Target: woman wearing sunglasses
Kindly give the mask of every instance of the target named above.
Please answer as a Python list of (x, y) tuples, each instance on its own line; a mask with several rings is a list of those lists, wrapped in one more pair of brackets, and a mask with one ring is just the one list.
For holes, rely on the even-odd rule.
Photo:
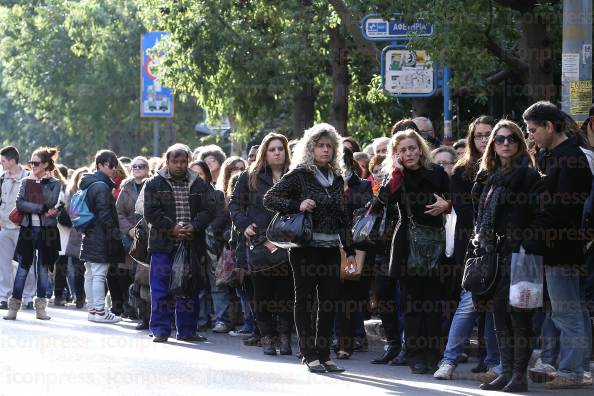
[(473, 295), (474, 304), (478, 311), (484, 311), (493, 313), (502, 369), (501, 373), (493, 382), (481, 384), (481, 390), (502, 390), (506, 392), (522, 392), (527, 390), (527, 369), (533, 346), (532, 321), (532, 311), (512, 308), (509, 304), (511, 257), (513, 252), (518, 252), (523, 241), (530, 238), (529, 227), (533, 218), (540, 176), (534, 167), (534, 162), (528, 151), (522, 131), (515, 123), (509, 120), (502, 120), (495, 125), (482, 158), (478, 179), (485, 178), (486, 184), (476, 183), (473, 189), (479, 199), (476, 211), (475, 234), (471, 243), (478, 248), (497, 252), (499, 264), (499, 275), (493, 287), (487, 294), (480, 297)]
[[(126, 253), (130, 250), (134, 236), (133, 234), (136, 223), (140, 220), (140, 216), (135, 214), (135, 205), (145, 181), (149, 175), (149, 166), (148, 161), (145, 157), (138, 156), (133, 159), (130, 166), (131, 176), (122, 182), (121, 187), (121, 191), (116, 202), (116, 206), (120, 230), (122, 234), (122, 240)], [(122, 310), (122, 314), (131, 318), (135, 318), (136, 314), (133, 309), (127, 303), (128, 290), (133, 281), (133, 277), (135, 266), (133, 261), (129, 255), (126, 255), (126, 259), (124, 263), (119, 263), (115, 278), (123, 295), (123, 306), (118, 311)], [(148, 329), (148, 315), (142, 318), (143, 322), (138, 325), (139, 330)]]
[(15, 255), (19, 263), (14, 283), (12, 295), (8, 302), (9, 310), (4, 319), (15, 320), (20, 306), (25, 282), (37, 251), (34, 272), (36, 276), (37, 291), (34, 303), (37, 319), (46, 320), (50, 319), (46, 312), (47, 304), (48, 270), (58, 258), (60, 247), (60, 242), (57, 224), (57, 215), (59, 211), (56, 207), (58, 203), (61, 187), (60, 181), (52, 175), (55, 169), (55, 162), (58, 152), (55, 148), (42, 147), (34, 151), (29, 164), (31, 171), (28, 177), (22, 181), (16, 202), (16, 208), (22, 215), (18, 240)]

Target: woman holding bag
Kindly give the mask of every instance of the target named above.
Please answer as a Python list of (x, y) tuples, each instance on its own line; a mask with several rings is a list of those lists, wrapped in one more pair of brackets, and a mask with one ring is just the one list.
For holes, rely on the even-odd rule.
[[(291, 171), (284, 175), (264, 196), (264, 206), (268, 209), (283, 214), (310, 213), (313, 231), (312, 239), (299, 247), (289, 249), (289, 259), (293, 272), (295, 292), (295, 320), (303, 362), (310, 372), (319, 373), (345, 371), (330, 359), (330, 348), (333, 320), (335, 316), (341, 257), (340, 246), (344, 246), (349, 264), (356, 265), (350, 236), (351, 222), (344, 197), (344, 182), (339, 162), (342, 157), (342, 147), (339, 136), (334, 127), (325, 123), (315, 125), (306, 131), (295, 148), (295, 155), (291, 164)], [(317, 300), (317, 312), (311, 313)], [(317, 320), (315, 324), (311, 318), (317, 313)]]
[(482, 179), (486, 178), (486, 184), (476, 183), (473, 191), (479, 199), (475, 225), (475, 235), (468, 249), (477, 248), (487, 252), (495, 252), (498, 261), (499, 273), (492, 288), (486, 295), (478, 296), (473, 295), (474, 303), (478, 310), (493, 312), (502, 369), (502, 373), (494, 381), (480, 385), (482, 390), (502, 390), (506, 392), (527, 392), (527, 369), (532, 350), (533, 339), (532, 328), (532, 311), (519, 310), (510, 306), (509, 299), (511, 259), (512, 253), (519, 251), (522, 241), (529, 237), (528, 228), (533, 218), (540, 176), (534, 167), (534, 162), (528, 151), (521, 129), (511, 120), (501, 120), (494, 127), (483, 156), (478, 178)]
[[(379, 191), (378, 199), (372, 210), (382, 210), (384, 205), (397, 203), (403, 218), (402, 224), (393, 237), (390, 255), (389, 275), (401, 281), (401, 303), (404, 314), (404, 326), (406, 358), (413, 374), (423, 374), (436, 371), (440, 355), (441, 319), (443, 290), (437, 270), (437, 265), (445, 250), (444, 214), (450, 211), (452, 204), (448, 201), (449, 193), (449, 178), (441, 166), (432, 164), (429, 148), (423, 138), (412, 129), (396, 132), (391, 139), (388, 156), (391, 160), (386, 162), (385, 174), (390, 175)], [(421, 260), (420, 249), (432, 251), (429, 259)], [(420, 237), (432, 239), (422, 247), (415, 244)]]
[[(291, 333), (293, 325), (293, 280), (287, 254), (283, 249), (279, 249), (266, 239), (265, 232), (275, 213), (263, 207), (263, 198), (266, 193), (288, 170), (290, 163), (290, 154), (287, 140), (282, 134), (269, 133), (264, 138), (258, 149), (255, 160), (247, 171), (241, 173), (232, 194), (229, 208), (235, 229), (242, 233), (247, 243), (247, 258), (254, 289), (253, 301), (257, 323), (261, 334), (261, 343), (264, 355), (277, 355), (274, 339), (278, 334), (280, 342), (280, 355), (291, 355)], [(278, 329), (275, 323), (278, 316)]]
[(27, 178), (22, 180), (16, 203), (16, 209), (23, 214), (15, 255), (19, 263), (14, 283), (12, 295), (8, 303), (9, 307), (8, 314), (3, 318), (9, 320), (15, 320), (20, 307), (25, 281), (33, 263), (36, 250), (38, 258), (35, 262), (35, 269), (37, 288), (37, 296), (34, 301), (37, 319), (46, 320), (51, 319), (46, 312), (47, 304), (47, 291), (49, 280), (48, 271), (59, 256), (60, 240), (56, 217), (59, 211), (57, 205), (61, 189), (60, 181), (52, 176), (55, 166), (55, 161), (58, 149), (43, 147), (34, 151), (29, 162), (31, 173)]

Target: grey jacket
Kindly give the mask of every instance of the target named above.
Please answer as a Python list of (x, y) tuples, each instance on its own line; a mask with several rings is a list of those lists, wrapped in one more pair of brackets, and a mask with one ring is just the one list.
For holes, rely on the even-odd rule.
[(39, 204), (25, 200), (26, 193), (27, 179), (22, 179), (16, 202), (16, 206), (19, 211), (25, 214), (20, 225), (23, 227), (29, 227), (31, 220), (31, 216), (29, 215), (35, 214), (39, 215), (42, 227), (57, 227), (57, 216), (47, 217), (43, 214), (49, 209), (56, 207), (59, 199), (61, 188), (60, 180), (51, 177), (40, 181), (43, 185), (42, 193), (43, 195), (43, 204)]
[(20, 174), (14, 179), (6, 177), (6, 173), (0, 174), (0, 228), (13, 229), (17, 229), (20, 228), (8, 219), (10, 213), (15, 207), (18, 194), (20, 187), (21, 180), (28, 176), (28, 172), (21, 168)]

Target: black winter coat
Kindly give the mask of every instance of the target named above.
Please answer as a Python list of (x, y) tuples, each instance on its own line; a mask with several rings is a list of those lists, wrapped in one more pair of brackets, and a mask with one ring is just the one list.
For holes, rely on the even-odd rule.
[(348, 210), (344, 194), (344, 181), (342, 177), (335, 175), (333, 184), (325, 189), (317, 180), (312, 172), (303, 167), (299, 166), (283, 176), (280, 181), (268, 190), (264, 197), (263, 203), (265, 208), (284, 214), (294, 214), (299, 212), (301, 202), (306, 199), (311, 199), (316, 202), (316, 206), (312, 213), (313, 233), (338, 234), (348, 255), (354, 255), (354, 249), (351, 245), (352, 237), (351, 233), (352, 223), (352, 217)]
[[(444, 215), (432, 216), (424, 213), (427, 205), (435, 203), (434, 193), (443, 196), (446, 200), (450, 200), (449, 178), (442, 167), (438, 165), (432, 165), (431, 169), (422, 168), (412, 171), (405, 168), (403, 181), (406, 188), (406, 196), (409, 201), (414, 223), (435, 227), (444, 227)], [(407, 234), (408, 224), (408, 218), (403, 199), (402, 186), (395, 192), (390, 191), (389, 177), (387, 183), (380, 187), (378, 195), (381, 201), (387, 204), (398, 203), (402, 217), (402, 223), (399, 229), (393, 236), (390, 253), (389, 275), (395, 278), (400, 278), (404, 273), (409, 252), (409, 246)]]
[(525, 246), (527, 250), (544, 256), (544, 265), (570, 265), (574, 266), (585, 265), (585, 240), (580, 235), (583, 205), (591, 190), (592, 174), (585, 154), (579, 146), (575, 136), (566, 140), (550, 151), (542, 150), (538, 153), (537, 162), (539, 169), (545, 175), (542, 180), (544, 191), (540, 194), (541, 204), (533, 225), (535, 234), (541, 236)]
[[(99, 170), (94, 173), (84, 174), (79, 185), (81, 189), (89, 189), (87, 193), (87, 204), (90, 211), (95, 215), (92, 223), (88, 226), (83, 234), (80, 256), (80, 260), (96, 263), (117, 263), (125, 261), (125, 253), (122, 241), (114, 198), (112, 194), (112, 190), (115, 186), (114, 182), (104, 173)], [(95, 182), (101, 182), (90, 185)]]
[[(166, 169), (163, 169), (145, 182), (144, 193), (144, 216), (150, 227), (149, 240), (149, 250), (152, 254), (157, 252), (171, 254), (176, 248), (178, 241), (170, 234), (177, 223), (175, 201), (172, 187), (168, 181)], [(209, 223), (215, 218), (216, 208), (216, 198), (212, 186), (198, 177), (196, 173), (188, 169), (190, 192), (190, 212), (191, 222), (195, 232), (194, 239), (199, 250), (204, 252), (205, 230)]]

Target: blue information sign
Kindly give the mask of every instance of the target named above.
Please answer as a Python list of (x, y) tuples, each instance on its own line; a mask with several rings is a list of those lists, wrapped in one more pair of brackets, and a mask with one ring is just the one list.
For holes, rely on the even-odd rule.
[(400, 18), (393, 18), (389, 20), (382, 19), (379, 15), (372, 14), (365, 17), (362, 21), (361, 30), (365, 38), (371, 41), (395, 41), (407, 39), (414, 35), (419, 36), (429, 36), (433, 35), (433, 25), (425, 22), (422, 18), (411, 24), (407, 24)]
[(174, 105), (173, 94), (170, 88), (165, 87), (160, 84), (159, 77), (161, 72), (159, 68), (163, 54), (158, 48), (159, 42), (170, 35), (166, 32), (148, 32), (141, 35), (141, 70), (140, 87), (141, 91), (140, 112), (140, 117), (173, 117), (174, 113)]

